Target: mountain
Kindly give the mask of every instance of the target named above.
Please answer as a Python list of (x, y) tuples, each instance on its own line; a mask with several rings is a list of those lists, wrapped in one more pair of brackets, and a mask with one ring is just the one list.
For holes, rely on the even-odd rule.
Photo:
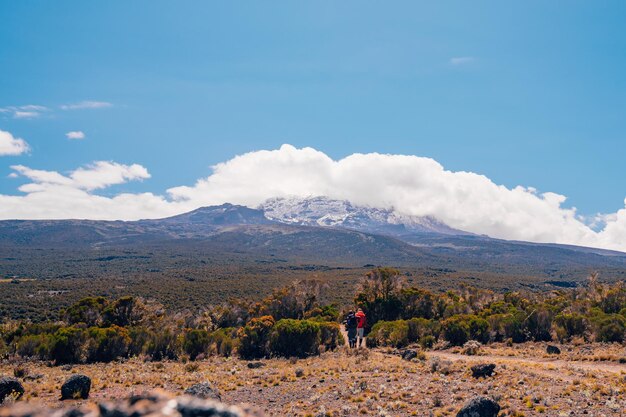
[(470, 233), (451, 228), (442, 222), (430, 216), (419, 217), (415, 216), (402, 215), (391, 209), (381, 209), (354, 205), (348, 201), (331, 199), (326, 197), (314, 197), (312, 198), (277, 198), (268, 200), (259, 207), (268, 219), (287, 224), (342, 228), (350, 229), (373, 233), (378, 233), (396, 236), (401, 236), (412, 234), (470, 235)]
[[(201, 259), (210, 258), (212, 263), (241, 264), (293, 265), (310, 264), (354, 267), (369, 264), (403, 266), (411, 268), (434, 268), (439, 271), (453, 271), (456, 275), (471, 277), (477, 272), (498, 276), (526, 277), (536, 275), (562, 280), (581, 279), (593, 270), (600, 270), (611, 279), (626, 279), (626, 253), (563, 245), (516, 242), (489, 238), (456, 230), (433, 218), (404, 216), (393, 211), (359, 206), (343, 201), (317, 197), (306, 199), (271, 199), (255, 209), (231, 204), (200, 208), (191, 212), (163, 219), (132, 221), (54, 220), (13, 220), (0, 222), (0, 276), (25, 275), (52, 277), (67, 275), (67, 269), (90, 276), (94, 274), (122, 273), (109, 262), (116, 259), (134, 263), (139, 259), (150, 259), (142, 269), (161, 270), (161, 265), (173, 265), (166, 268), (204, 268)], [(133, 271), (137, 269), (125, 263), (123, 271)]]

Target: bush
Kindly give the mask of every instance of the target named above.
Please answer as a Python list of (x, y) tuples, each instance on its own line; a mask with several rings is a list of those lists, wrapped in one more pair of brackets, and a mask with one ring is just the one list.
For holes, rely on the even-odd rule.
[(267, 357), (269, 356), (269, 338), (271, 330), (275, 324), (275, 319), (271, 316), (261, 316), (263, 317), (251, 319), (247, 325), (240, 329), (238, 334), (240, 340), (239, 355), (244, 359), (255, 359)]
[(553, 329), (557, 339), (562, 342), (570, 339), (575, 336), (584, 336), (587, 331), (587, 321), (583, 315), (576, 313), (560, 313), (554, 318)]
[(325, 347), (326, 350), (333, 350), (340, 346), (345, 344), (345, 340), (341, 333), (341, 329), (339, 324), (335, 322), (319, 322), (320, 332), (321, 345)]
[(436, 338), (430, 334), (419, 339), (419, 343), (421, 347), (425, 349), (429, 349), (433, 347), (434, 346), (436, 342)]
[(57, 364), (63, 364), (82, 363), (86, 361), (87, 357), (85, 346), (86, 344), (86, 337), (84, 329), (73, 327), (66, 327), (60, 329), (51, 336), (50, 341), (50, 345), (49, 358)]
[(429, 320), (422, 318), (414, 318), (407, 321), (408, 327), (408, 336), (409, 344), (420, 340), (427, 336), (435, 338), (439, 335), (439, 323), (434, 320)]
[(187, 331), (184, 336), (183, 341), (183, 348), (184, 352), (188, 354), (191, 360), (195, 360), (198, 355), (206, 353), (208, 349), (210, 341), (209, 337), (209, 333), (205, 330), (197, 329), (193, 329)]
[(152, 360), (157, 361), (166, 360), (164, 359), (174, 360), (178, 359), (180, 351), (180, 340), (176, 334), (169, 330), (164, 330), (156, 332), (151, 332), (150, 337), (146, 345), (146, 354), (149, 355)]
[(71, 306), (66, 310), (61, 312), (62, 319), (72, 325), (73, 324), (84, 323), (87, 327), (100, 326), (103, 322), (103, 311), (107, 305), (107, 300), (103, 297), (88, 297), (83, 299)]
[(463, 317), (459, 316), (453, 316), (443, 322), (442, 326), (443, 330), (443, 338), (447, 341), (456, 346), (461, 346), (469, 340), (470, 336), (468, 323)]
[(219, 329), (213, 332), (209, 336), (210, 346), (210, 350), (214, 353), (223, 356), (227, 357), (231, 356), (238, 344), (237, 333), (236, 329), (232, 328), (226, 328), (222, 329)]
[(401, 320), (395, 321), (380, 321), (374, 325), (368, 337), (368, 343), (371, 342), (375, 346), (390, 346), (398, 348), (408, 345), (409, 341), (408, 337), (409, 331), (409, 326), (407, 321)]
[(87, 334), (87, 362), (110, 362), (116, 359), (127, 356), (129, 347), (131, 340), (127, 330), (118, 326), (112, 326), (107, 328), (99, 328), (93, 327), (88, 329)]
[(27, 335), (19, 338), (16, 344), (16, 353), (23, 358), (33, 358), (46, 359), (49, 357), (50, 341), (49, 335), (43, 334), (36, 335)]
[(309, 320), (282, 319), (277, 322), (271, 331), (270, 340), (270, 352), (272, 355), (286, 357), (298, 357), (302, 358), (317, 354), (319, 354), (319, 348), (321, 341), (321, 332), (319, 323)]
[(617, 342), (622, 343), (624, 340), (626, 329), (626, 320), (623, 316), (616, 314), (611, 314), (603, 317), (597, 321), (596, 326), (595, 339), (599, 342)]

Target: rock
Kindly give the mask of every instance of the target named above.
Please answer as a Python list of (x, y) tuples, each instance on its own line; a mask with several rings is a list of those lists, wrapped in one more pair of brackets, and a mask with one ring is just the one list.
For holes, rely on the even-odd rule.
[(402, 353), (402, 359), (409, 361), (410, 361), (418, 356), (418, 353), (414, 350), (408, 349), (403, 352)]
[(494, 370), (496, 366), (495, 364), (478, 364), (471, 367), (472, 375), (475, 378), (487, 377), (492, 375)]
[(304, 374), (304, 370), (301, 368), (296, 368), (295, 371), (295, 376), (299, 378), (303, 376)]
[(79, 374), (70, 376), (61, 387), (61, 400), (74, 399), (88, 399), (91, 387), (91, 379), (85, 375)]
[(185, 390), (185, 394), (199, 398), (204, 399), (211, 399), (221, 401), (221, 396), (219, 390), (215, 388), (208, 382), (202, 382), (194, 385)]
[(24, 393), (24, 389), (22, 385), (16, 378), (10, 377), (4, 377), (0, 379), (0, 404), (4, 403), (4, 402), (8, 397), (13, 396), (14, 399), (19, 399)]
[(81, 408), (72, 407), (60, 409), (47, 408), (33, 404), (22, 403), (9, 407), (0, 407), (0, 417), (80, 417), (84, 416), (93, 417), (205, 417), (263, 417), (261, 413), (249, 408), (229, 406), (213, 400), (205, 400), (193, 397), (184, 397), (174, 398), (162, 393), (147, 393), (124, 400), (100, 403), (97, 407), (85, 406)]
[(457, 413), (457, 417), (497, 417), (500, 410), (500, 406), (493, 399), (486, 397), (476, 397), (471, 400)]
[(547, 345), (546, 352), (549, 354), (560, 354), (561, 352), (561, 351), (557, 346), (551, 345)]
[(470, 356), (478, 354), (482, 345), (481, 344), (481, 343), (475, 340), (472, 340), (468, 341), (463, 345), (462, 354), (466, 355), (470, 355)]
[(247, 367), (251, 369), (257, 369), (265, 366), (265, 363), (258, 361), (256, 362), (251, 362), (247, 363)]

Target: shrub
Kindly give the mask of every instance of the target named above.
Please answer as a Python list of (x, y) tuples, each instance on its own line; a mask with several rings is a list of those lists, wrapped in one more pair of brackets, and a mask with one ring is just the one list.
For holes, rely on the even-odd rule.
[(73, 324), (84, 323), (87, 327), (100, 326), (103, 322), (103, 311), (107, 305), (107, 300), (103, 297), (88, 297), (83, 299), (71, 306), (66, 310), (61, 312), (62, 319), (72, 325)]
[(177, 335), (170, 330), (157, 331), (159, 332), (151, 332), (150, 337), (146, 345), (146, 354), (149, 355), (152, 360), (159, 361), (166, 359), (174, 360), (178, 358), (180, 351), (180, 341)]
[(409, 326), (407, 321), (401, 320), (395, 321), (380, 321), (374, 325), (368, 337), (368, 342), (371, 341), (374, 346), (390, 346), (398, 348), (408, 345), (409, 341), (408, 337), (409, 331)]
[(626, 329), (626, 320), (623, 316), (615, 314), (607, 315), (597, 320), (596, 325), (595, 339), (599, 342), (623, 342), (624, 340)]
[(237, 333), (236, 329), (232, 328), (222, 328), (224, 329), (219, 329), (213, 332), (209, 335), (210, 349), (216, 354), (227, 357), (231, 356), (238, 344)]
[(127, 356), (129, 347), (131, 340), (127, 330), (118, 326), (112, 326), (107, 328), (101, 328), (93, 327), (88, 329), (87, 334), (87, 362), (109, 362), (119, 358)]
[(430, 335), (426, 335), (419, 339), (419, 343), (421, 347), (425, 349), (429, 349), (433, 347), (434, 346), (436, 342), (436, 338), (434, 336)]
[(344, 338), (341, 334), (341, 329), (339, 324), (335, 322), (319, 322), (321, 344), (328, 350), (333, 350), (340, 346), (345, 344)]
[(192, 329), (187, 331), (184, 335), (183, 342), (183, 348), (184, 352), (188, 354), (191, 360), (195, 360), (198, 355), (202, 354), (207, 352), (209, 345), (210, 340), (208, 332), (206, 330), (196, 329)]
[(43, 334), (36, 335), (27, 335), (19, 338), (16, 344), (16, 353), (23, 358), (33, 358), (46, 359), (49, 357), (50, 341), (49, 335)]
[(442, 326), (443, 330), (443, 335), (444, 339), (452, 344), (452, 345), (461, 346), (469, 340), (470, 335), (467, 321), (460, 316), (453, 316), (443, 322)]
[(587, 321), (584, 316), (578, 313), (560, 313), (554, 318), (553, 329), (559, 341), (565, 341), (570, 339), (575, 336), (584, 336), (587, 330)]
[(422, 318), (414, 318), (407, 321), (408, 327), (408, 339), (409, 343), (412, 343), (418, 341), (427, 336), (430, 336), (434, 338), (439, 335), (439, 323), (434, 320), (429, 320)]
[(256, 359), (270, 356), (269, 355), (269, 346), (268, 345), (270, 332), (275, 324), (275, 319), (271, 316), (261, 316), (263, 317), (251, 319), (248, 324), (240, 329), (238, 334), (240, 341), (239, 353), (242, 358), (247, 359)]
[(273, 328), (270, 335), (270, 353), (277, 356), (288, 357), (298, 357), (302, 358), (319, 353), (319, 348), (321, 341), (321, 333), (319, 323), (309, 320), (282, 319), (277, 322)]
[(50, 346), (49, 357), (57, 364), (64, 364), (81, 363), (85, 362), (87, 358), (85, 346), (86, 342), (85, 330), (75, 327), (66, 327), (60, 329), (51, 336), (50, 341)]
[(137, 356), (146, 353), (147, 348), (150, 341), (153, 337), (152, 332), (148, 329), (144, 327), (132, 327), (128, 329), (130, 341), (128, 348), (128, 356)]

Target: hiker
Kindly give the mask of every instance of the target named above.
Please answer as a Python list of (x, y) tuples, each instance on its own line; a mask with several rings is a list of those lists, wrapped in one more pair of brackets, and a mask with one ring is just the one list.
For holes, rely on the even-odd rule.
[(362, 309), (358, 307), (358, 310), (355, 316), (357, 320), (357, 347), (365, 347), (364, 333), (366, 324), (366, 316)]
[(346, 317), (345, 324), (348, 339), (350, 348), (356, 348), (357, 326), (357, 320), (354, 311), (350, 310)]

